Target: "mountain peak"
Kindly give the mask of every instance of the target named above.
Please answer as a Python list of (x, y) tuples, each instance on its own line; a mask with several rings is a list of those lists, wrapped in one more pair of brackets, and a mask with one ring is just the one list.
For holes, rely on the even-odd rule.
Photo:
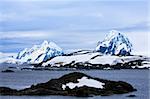
[(98, 44), (96, 48), (96, 51), (98, 51), (105, 54), (118, 55), (130, 55), (130, 53), (132, 49), (132, 45), (129, 40), (125, 35), (118, 31), (114, 30), (110, 31), (109, 33), (102, 42), (98, 42)]
[(107, 35), (105, 39), (110, 39), (120, 35), (122, 34), (118, 31), (116, 30), (111, 30), (108, 35)]
[(44, 40), (42, 44), (40, 45), (43, 46), (50, 44), (48, 42), (48, 41)]
[(53, 42), (44, 41), (41, 45), (34, 45), (33, 47), (29, 49), (30, 48), (26, 48), (20, 52), (18, 54), (16, 58), (17, 59), (24, 61), (22, 62), (35, 63), (39, 63), (43, 61), (47, 61), (46, 60), (56, 56), (61, 55), (63, 54), (63, 50)]

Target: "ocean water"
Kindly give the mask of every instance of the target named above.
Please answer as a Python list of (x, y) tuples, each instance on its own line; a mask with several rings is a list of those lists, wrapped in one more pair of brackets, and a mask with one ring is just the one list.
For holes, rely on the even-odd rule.
[[(75, 71), (77, 72), (82, 72), (94, 77), (118, 81), (125, 81), (133, 85), (137, 90), (137, 91), (131, 93), (118, 95), (106, 96), (100, 96), (88, 97), (84, 99), (150, 99), (150, 95), (149, 97), (150, 91), (150, 70), (130, 70), (126, 69), (128, 70), (85, 70)], [(48, 70), (40, 71), (34, 71), (26, 70), (20, 71), (22, 70), (17, 70), (13, 73), (1, 73), (0, 71), (0, 86), (10, 87), (11, 88), (20, 89), (28, 87), (33, 84), (42, 83), (40, 82), (45, 82), (53, 78), (57, 78), (62, 76), (63, 75), (74, 71), (46, 71)], [(68, 96), (0, 96), (0, 99), (83, 99), (83, 98)], [(136, 97), (126, 97), (129, 95), (136, 95)], [(1, 68), (0, 68), (1, 70), (3, 69)]]

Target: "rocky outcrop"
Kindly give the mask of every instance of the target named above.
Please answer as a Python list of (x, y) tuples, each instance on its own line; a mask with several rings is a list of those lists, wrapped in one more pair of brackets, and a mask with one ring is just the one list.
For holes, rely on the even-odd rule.
[(133, 86), (125, 82), (121, 81), (112, 81), (103, 79), (95, 78), (94, 78), (83, 73), (76, 72), (72, 72), (74, 73), (67, 74), (57, 79), (52, 79), (45, 83), (41, 83), (36, 85), (32, 85), (31, 87), (23, 89), (24, 90), (18, 90), (12, 89), (5, 87), (0, 87), (0, 94), (3, 95), (57, 95), (74, 96), (85, 97), (99, 95), (103, 96), (117, 94), (122, 94), (134, 91), (136, 91), (136, 89), (132, 87)]
[(0, 72), (7, 73), (11, 73), (15, 71), (7, 69)]

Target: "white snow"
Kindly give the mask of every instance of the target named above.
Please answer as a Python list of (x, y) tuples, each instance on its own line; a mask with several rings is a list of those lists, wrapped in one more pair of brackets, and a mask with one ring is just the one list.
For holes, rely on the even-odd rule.
[(103, 65), (107, 64), (112, 65), (116, 65), (118, 63), (126, 63), (132, 61), (138, 60), (146, 58), (146, 57), (132, 56), (116, 56), (104, 55), (102, 56), (96, 57), (96, 58), (89, 61), (88, 62), (92, 64), (103, 64)]
[(129, 40), (125, 35), (120, 33), (119, 31), (113, 30), (105, 37), (105, 39), (101, 42), (99, 42), (96, 48), (96, 52), (97, 51), (101, 52), (105, 54), (116, 55), (125, 55), (131, 53), (132, 49), (132, 45)]
[(47, 62), (42, 64), (42, 66), (47, 66), (49, 64), (54, 65), (52, 64), (63, 63), (61, 65), (69, 64), (74, 61), (76, 62), (74, 63), (82, 62), (83, 62), (83, 63), (88, 61), (93, 57), (97, 55), (101, 55), (101, 54), (97, 52), (95, 53), (91, 53), (78, 55), (66, 56), (58, 56), (54, 58), (49, 61), (47, 61)]
[(118, 57), (119, 56), (114, 56), (104, 55), (105, 56), (96, 57), (96, 58), (89, 61), (89, 63), (94, 64), (111, 64), (109, 65), (113, 64), (113, 63)]
[(19, 55), (15, 58), (19, 59), (24, 62), (35, 63), (39, 63), (43, 61), (45, 60), (43, 59), (48, 59), (55, 56), (60, 55), (64, 54), (63, 53), (63, 50), (54, 43), (53, 42), (49, 42), (49, 43), (46, 41), (45, 41), (40, 45), (35, 45), (31, 48), (30, 49), (26, 48), (22, 51), (17, 54)]
[(4, 63), (17, 64), (23, 64), (23, 62), (22, 61), (11, 57), (6, 57), (8, 58), (2, 58), (0, 59), (0, 63)]
[(149, 68), (150, 70), (150, 64), (145, 64), (141, 66), (132, 66), (132, 68), (138, 67), (139, 68)]
[(149, 59), (148, 57), (144, 56), (140, 57), (142, 56), (120, 56), (104, 55), (99, 54), (101, 53), (96, 52), (94, 53), (80, 54), (69, 56), (59, 56), (55, 57), (52, 59), (42, 64), (42, 66), (46, 66), (49, 65), (53, 67), (53, 66), (57, 66), (58, 67), (63, 66), (69, 64), (74, 65), (72, 64), (79, 63), (83, 63), (98, 64), (106, 65), (107, 64), (112, 65), (116, 65), (118, 63), (127, 63), (131, 61), (141, 60), (145, 60), (146, 58)]
[(18, 64), (29, 63), (34, 63), (32, 64), (40, 63), (46, 60), (56, 56), (61, 55), (63, 54), (63, 50), (55, 44), (56, 43), (44, 41), (41, 45), (32, 45), (34, 46), (30, 48), (26, 48), (18, 53), (18, 54), (10, 56), (10, 55), (8, 56), (7, 54), (0, 52), (0, 63), (14, 63), (12, 64), (17, 63), (17, 64), (20, 63)]
[(62, 49), (53, 42), (50, 42), (49, 44), (51, 48), (56, 49), (59, 51), (62, 51)]
[[(46, 66), (49, 65), (53, 67), (54, 66), (61, 67), (59, 66), (64, 66), (68, 64), (75, 65), (73, 64), (80, 63), (85, 64), (84, 66), (88, 66), (92, 66), (92, 64), (100, 64), (104, 65), (109, 64), (110, 66), (112, 65), (116, 65), (118, 63), (123, 63), (121, 64), (127, 63), (131, 61), (141, 60), (145, 60), (145, 61), (141, 63), (144, 65), (140, 66), (138, 66), (136, 67), (143, 68), (145, 67), (150, 68), (150, 59), (149, 57), (136, 55), (132, 56), (117, 56), (107, 55), (103, 55), (98, 52), (94, 52), (83, 54), (85, 52), (80, 52), (74, 55), (68, 56), (59, 56), (55, 57), (48, 61), (43, 63), (42, 66)], [(23, 61), (21, 60), (23, 59), (16, 59), (11, 56), (16, 55), (13, 53), (0, 53), (0, 63), (9, 63), (18, 64), (22, 64), (25, 62)], [(43, 60), (45, 56), (45, 53), (43, 54), (35, 61), (33, 62), (36, 63), (40, 62), (40, 60)], [(86, 63), (91, 63), (87, 65), (86, 65)], [(34, 52), (31, 53), (35, 53), (36, 56), (36, 53)], [(51, 54), (51, 51), (50, 52)], [(133, 67), (134, 69), (134, 66)]]
[(62, 89), (65, 90), (67, 86), (71, 89), (74, 89), (76, 87), (80, 87), (84, 86), (98, 88), (102, 89), (105, 87), (102, 87), (106, 84), (99, 81), (93, 79), (89, 79), (86, 77), (82, 77), (81, 79), (77, 79), (78, 83), (68, 82), (70, 83), (62, 84)]
[(127, 51), (128, 53), (129, 51), (129, 50), (126, 45), (127, 44), (121, 43), (120, 46), (117, 47), (115, 51), (115, 55), (119, 54), (120, 50), (123, 49)]
[(0, 63), (5, 63), (3, 62), (10, 63), (20, 63), (22, 61), (19, 61), (13, 57), (16, 57), (17, 53), (4, 53), (0, 52)]
[(0, 52), (0, 59), (3, 58), (12, 57), (17, 55), (17, 53), (6, 53)]

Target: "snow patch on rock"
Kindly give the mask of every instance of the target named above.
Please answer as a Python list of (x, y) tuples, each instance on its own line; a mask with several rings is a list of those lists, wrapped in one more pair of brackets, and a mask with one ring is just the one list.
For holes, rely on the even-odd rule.
[(106, 84), (99, 81), (92, 79), (90, 79), (84, 76), (85, 77), (80, 78), (82, 79), (77, 79), (78, 83), (68, 82), (70, 83), (62, 84), (62, 89), (65, 90), (67, 86), (68, 87), (71, 89), (74, 89), (76, 87), (83, 87), (84, 86), (98, 88), (102, 89), (105, 87), (102, 87)]

